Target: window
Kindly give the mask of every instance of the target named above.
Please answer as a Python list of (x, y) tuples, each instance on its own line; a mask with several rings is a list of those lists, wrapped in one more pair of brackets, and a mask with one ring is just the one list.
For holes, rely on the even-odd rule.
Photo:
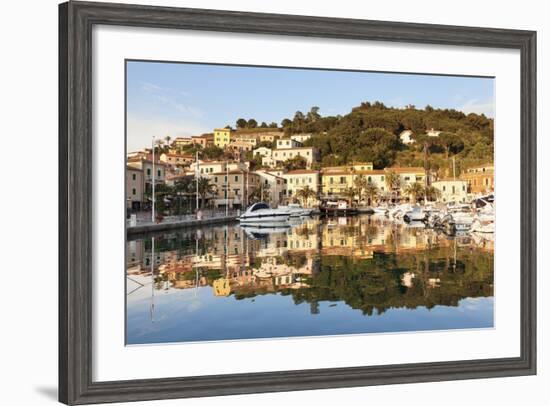
[(404, 179), (405, 181), (409, 181), (410, 179), (410, 177), (409, 176), (405, 176)]
[(442, 190), (445, 191), (446, 191), (446, 186), (442, 186)]
[(136, 178), (136, 174), (132, 174), (132, 180), (134, 180), (135, 182)]
[(384, 177), (382, 174), (381, 179), (381, 181), (384, 181)]
[(452, 194), (455, 194), (455, 187), (453, 184), (452, 189)]
[(370, 176), (369, 175), (367, 179), (370, 184), (372, 181), (372, 177)]
[(149, 167), (147, 170), (147, 175), (150, 176), (151, 174), (151, 170)]
[(345, 177), (340, 177), (340, 184), (342, 184), (347, 183), (345, 181)]
[(237, 174), (234, 178), (234, 179), (236, 182), (240, 179), (239, 178)]
[(329, 180), (330, 182), (328, 183), (333, 184), (333, 177), (330, 177)]
[(134, 187), (132, 190), (132, 194), (135, 195), (136, 195), (136, 190)]
[(157, 173), (157, 177), (161, 177), (161, 170), (158, 170)]
[(312, 183), (312, 179), (310, 177), (309, 179), (309, 183)]

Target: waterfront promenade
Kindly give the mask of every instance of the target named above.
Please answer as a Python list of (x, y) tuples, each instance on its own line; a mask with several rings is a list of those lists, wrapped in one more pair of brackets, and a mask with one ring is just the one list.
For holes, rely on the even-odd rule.
[(153, 222), (150, 217), (150, 213), (140, 213), (136, 216), (136, 220), (133, 224), (130, 218), (127, 221), (126, 229), (128, 235), (170, 230), (188, 227), (194, 227), (206, 225), (221, 224), (236, 222), (240, 212), (235, 210), (231, 210), (226, 213), (225, 211), (217, 211), (203, 210), (198, 216), (195, 214), (190, 214), (174, 216), (166, 216), (159, 222)]

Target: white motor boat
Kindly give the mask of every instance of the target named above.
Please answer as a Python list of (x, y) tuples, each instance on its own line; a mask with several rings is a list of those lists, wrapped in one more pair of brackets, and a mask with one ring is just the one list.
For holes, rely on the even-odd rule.
[(290, 210), (281, 208), (271, 209), (266, 203), (258, 202), (249, 207), (238, 219), (241, 224), (254, 224), (260, 227), (264, 227), (268, 228), (283, 224), (282, 225), (286, 226), (291, 213)]
[(289, 203), (288, 206), (278, 206), (278, 209), (291, 211), (290, 212), (290, 217), (310, 216), (312, 213), (314, 209), (310, 209), (301, 207), (299, 204), (295, 203)]
[(408, 223), (414, 222), (418, 222), (426, 220), (427, 214), (423, 211), (421, 207), (417, 206), (413, 206), (412, 210), (406, 212), (403, 216), (403, 220)]

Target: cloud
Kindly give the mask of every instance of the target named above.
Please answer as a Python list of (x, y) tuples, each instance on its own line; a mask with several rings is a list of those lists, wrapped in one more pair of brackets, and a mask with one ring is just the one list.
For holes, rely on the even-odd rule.
[(129, 114), (127, 122), (127, 151), (134, 151), (150, 146), (152, 137), (163, 138), (168, 135), (173, 138), (180, 136), (185, 136), (198, 135), (207, 132), (211, 130), (200, 123), (196, 121), (184, 119), (172, 120), (160, 118), (141, 117), (135, 114)]
[(493, 101), (486, 101), (484, 102), (477, 99), (470, 99), (457, 108), (457, 109), (467, 114), (470, 113), (484, 114), (489, 117), (494, 117), (494, 105)]
[(141, 91), (147, 94), (149, 98), (185, 116), (195, 118), (200, 118), (203, 116), (203, 112), (198, 108), (182, 101), (181, 98), (188, 98), (191, 93), (181, 90), (177, 90), (170, 88), (160, 86), (150, 82), (141, 82)]

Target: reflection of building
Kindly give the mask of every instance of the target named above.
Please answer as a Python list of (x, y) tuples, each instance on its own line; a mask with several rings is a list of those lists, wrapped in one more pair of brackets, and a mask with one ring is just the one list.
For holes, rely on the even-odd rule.
[(469, 193), (476, 195), (481, 194), (487, 194), (494, 191), (494, 164), (484, 164), (466, 169), (466, 171), (461, 174), (460, 178), (464, 180), (468, 183)]

